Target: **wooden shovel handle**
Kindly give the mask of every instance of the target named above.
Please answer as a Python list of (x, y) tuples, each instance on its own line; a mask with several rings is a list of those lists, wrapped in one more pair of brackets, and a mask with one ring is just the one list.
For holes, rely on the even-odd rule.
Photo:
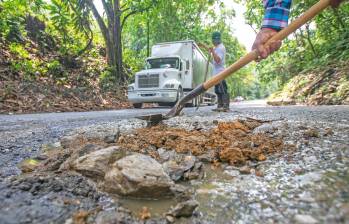
[[(289, 35), (295, 31), (313, 18), (329, 6), (331, 0), (321, 0), (304, 13), (285, 28), (272, 37), (265, 45), (267, 45), (275, 41), (281, 41), (285, 39)], [(249, 53), (227, 68), (207, 81), (203, 84), (203, 88), (207, 90), (216, 85), (229, 76), (251, 62), (257, 59), (259, 55), (258, 50), (254, 50)]]

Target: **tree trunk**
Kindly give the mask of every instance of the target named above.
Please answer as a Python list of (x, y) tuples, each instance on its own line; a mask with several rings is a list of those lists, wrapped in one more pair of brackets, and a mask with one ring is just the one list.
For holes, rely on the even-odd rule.
[(313, 44), (311, 40), (309, 27), (307, 24), (306, 27), (307, 36), (304, 35), (302, 28), (299, 29), (302, 37), (307, 40), (308, 43), (315, 57), (317, 57), (317, 53)]
[(106, 53), (108, 66), (111, 68), (111, 72), (117, 82), (122, 82), (127, 81), (123, 74), (122, 65), (122, 55), (121, 32), (121, 16), (120, 5), (119, 0), (115, 0), (113, 5), (110, 5), (107, 1), (102, 0), (103, 5), (107, 15), (108, 24), (107, 27), (103, 19), (99, 14), (92, 0), (88, 0), (88, 4), (91, 9), (93, 14), (96, 19), (103, 36), (105, 42), (106, 48)]
[(117, 70), (119, 78), (119, 81), (123, 82), (127, 81), (127, 80), (124, 74), (122, 67), (123, 60), (122, 55), (122, 50), (121, 31), (122, 33), (121, 24), (121, 15), (120, 4), (119, 0), (115, 0), (114, 3), (114, 10), (115, 14), (114, 23), (114, 32), (113, 38), (115, 41), (115, 51), (116, 49), (115, 56), (116, 70)]

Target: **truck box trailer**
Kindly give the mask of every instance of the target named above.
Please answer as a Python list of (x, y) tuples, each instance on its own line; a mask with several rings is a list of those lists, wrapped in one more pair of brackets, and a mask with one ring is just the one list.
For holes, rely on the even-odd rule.
[[(159, 105), (166, 105), (173, 106), (179, 99), (206, 80), (212, 77), (213, 66), (208, 60), (194, 41), (189, 40), (187, 41), (170, 42), (157, 44), (152, 47), (151, 57), (147, 58), (146, 61), (145, 69), (136, 73), (135, 76), (135, 82), (128, 86), (128, 100), (137, 108), (141, 108), (143, 103), (159, 103)], [(202, 96), (188, 103), (195, 106), (199, 103), (215, 104), (216, 96), (213, 89), (211, 89)], [(207, 64), (209, 62), (207, 78), (205, 77)]]

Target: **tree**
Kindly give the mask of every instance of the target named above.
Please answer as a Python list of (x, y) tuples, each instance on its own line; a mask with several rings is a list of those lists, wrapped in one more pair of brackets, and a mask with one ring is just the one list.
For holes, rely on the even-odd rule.
[(79, 7), (81, 10), (87, 7), (92, 11), (93, 15), (96, 20), (103, 37), (105, 43), (106, 49), (107, 62), (110, 68), (112, 73), (115, 77), (117, 81), (124, 82), (128, 79), (123, 71), (123, 63), (122, 34), (122, 30), (128, 18), (133, 15), (142, 12), (149, 10), (152, 6), (156, 4), (157, 0), (142, 0), (135, 3), (134, 1), (125, 1), (121, 2), (120, 0), (101, 0), (106, 16), (106, 21), (103, 17), (98, 11), (94, 1), (92, 0), (78, 0)]

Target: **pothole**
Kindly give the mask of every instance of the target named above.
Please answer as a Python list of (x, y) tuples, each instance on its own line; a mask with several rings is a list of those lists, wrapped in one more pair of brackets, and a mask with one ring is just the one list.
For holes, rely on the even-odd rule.
[[(263, 163), (269, 156), (282, 151), (288, 148), (280, 138), (263, 133), (256, 133), (252, 131), (266, 122), (253, 119), (246, 119), (227, 122), (217, 122), (215, 126), (209, 130), (197, 128), (193, 130), (180, 129), (164, 125), (147, 128), (140, 128), (128, 133), (114, 133), (108, 136), (99, 135), (95, 137), (81, 135), (69, 136), (62, 139), (60, 143), (46, 146), (43, 154), (22, 164), (22, 170), (26, 172), (45, 173), (54, 172), (56, 176), (63, 176), (69, 174), (81, 175), (87, 178), (98, 190), (106, 193), (123, 207), (129, 210), (131, 214), (139, 219), (162, 218), (172, 221), (176, 218), (183, 217), (190, 217), (195, 211), (199, 204), (196, 200), (205, 204), (204, 194), (216, 191), (215, 183), (211, 180), (213, 173), (219, 185), (234, 177), (234, 173), (245, 175), (250, 174), (260, 175), (258, 170), (248, 166), (249, 163)], [(228, 173), (224, 172), (223, 166), (234, 167)]]

